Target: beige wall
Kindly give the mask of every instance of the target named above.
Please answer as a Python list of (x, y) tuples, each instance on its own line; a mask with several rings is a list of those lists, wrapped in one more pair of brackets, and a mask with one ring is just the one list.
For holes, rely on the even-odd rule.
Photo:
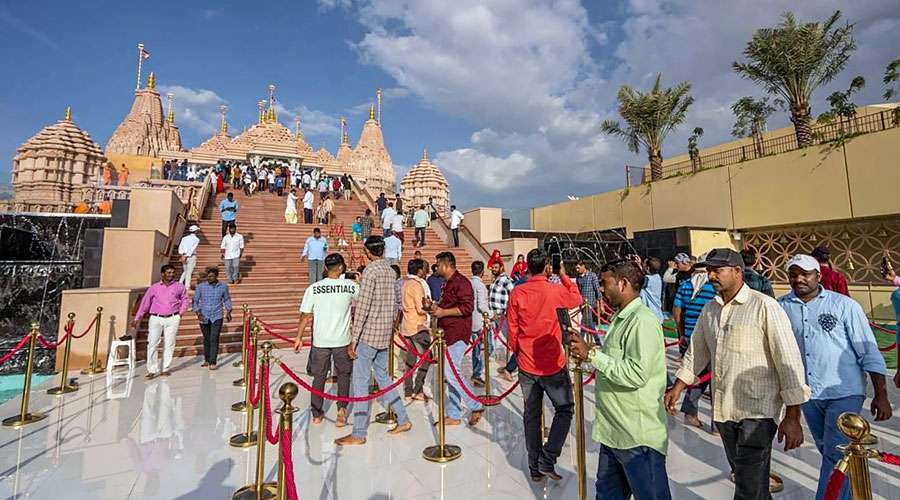
[(480, 207), (468, 211), (464, 213), (464, 223), (466, 227), (476, 238), (480, 242), (501, 240), (502, 236), (502, 210), (499, 208), (488, 208)]
[(509, 273), (512, 269), (516, 258), (519, 254), (526, 255), (532, 249), (537, 248), (538, 240), (535, 238), (511, 238), (502, 240), (482, 243), (489, 253), (493, 253), (495, 249), (500, 251), (502, 257), (504, 262), (506, 272)]
[(690, 254), (697, 256), (716, 248), (731, 248), (736, 250), (740, 248), (731, 237), (728, 231), (720, 230), (689, 230), (690, 246)]
[[(136, 303), (146, 290), (146, 287), (132, 288), (76, 289), (63, 291), (61, 305), (61, 318), (58, 335), (63, 335), (68, 314), (73, 311), (76, 315), (74, 333), (79, 336), (90, 323), (97, 312), (97, 306), (102, 307), (98, 348), (98, 358), (105, 363), (110, 342), (126, 333), (131, 316), (136, 310)], [(89, 365), (92, 354), (95, 330), (91, 329), (90, 333), (83, 337), (72, 341), (69, 370), (82, 369)], [(64, 345), (59, 347), (56, 359), (57, 369), (61, 369)]]
[(182, 213), (184, 206), (173, 191), (166, 189), (144, 188), (132, 188), (130, 197), (128, 229), (135, 230), (155, 230), (167, 237), (172, 229), (172, 224), (177, 214)]
[[(868, 317), (874, 321), (893, 323), (896, 319), (890, 299), (891, 294), (895, 288), (887, 285), (849, 285), (850, 296), (860, 304)], [(790, 292), (790, 288), (788, 284), (784, 283), (773, 283), (773, 287), (777, 298)]]
[(625, 227), (629, 237), (636, 231), (682, 227), (716, 229), (746, 229), (900, 214), (900, 198), (894, 193), (900, 181), (900, 169), (895, 168), (900, 153), (900, 127), (887, 130), (863, 135), (850, 139), (844, 147), (818, 146), (719, 168), (715, 168), (633, 187), (531, 209), (532, 229), (539, 231), (577, 232)]
[(101, 288), (112, 287), (137, 287), (148, 286), (159, 279), (159, 269), (168, 259), (166, 252), (168, 240), (164, 234), (154, 230), (136, 230), (121, 228), (106, 228), (104, 232), (103, 253), (101, 268), (100, 284)]

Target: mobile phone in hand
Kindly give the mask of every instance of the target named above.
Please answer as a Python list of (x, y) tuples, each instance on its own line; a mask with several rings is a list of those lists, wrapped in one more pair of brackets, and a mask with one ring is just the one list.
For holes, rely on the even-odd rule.
[(562, 335), (562, 341), (563, 345), (568, 345), (571, 341), (571, 333), (569, 329), (572, 325), (571, 321), (571, 317), (569, 315), (568, 309), (564, 308), (557, 308), (556, 311)]
[(893, 272), (893, 268), (891, 263), (887, 256), (883, 256), (881, 266), (881, 272), (883, 276), (887, 276), (891, 272)]
[(560, 274), (560, 271), (562, 263), (562, 258), (560, 254), (553, 254), (551, 257), (551, 266), (553, 274)]

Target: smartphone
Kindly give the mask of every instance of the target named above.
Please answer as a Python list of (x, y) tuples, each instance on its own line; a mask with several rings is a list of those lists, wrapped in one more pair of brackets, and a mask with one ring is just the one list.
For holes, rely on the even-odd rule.
[(562, 339), (563, 345), (568, 345), (571, 340), (571, 333), (568, 329), (572, 326), (571, 319), (569, 315), (568, 309), (564, 308), (557, 308), (556, 311), (562, 334)]
[(882, 258), (881, 269), (882, 276), (887, 276), (889, 272), (893, 271), (893, 268), (891, 263), (887, 256), (883, 256)]
[(553, 254), (551, 257), (551, 266), (553, 274), (560, 274), (560, 271), (562, 263), (562, 258), (561, 254)]

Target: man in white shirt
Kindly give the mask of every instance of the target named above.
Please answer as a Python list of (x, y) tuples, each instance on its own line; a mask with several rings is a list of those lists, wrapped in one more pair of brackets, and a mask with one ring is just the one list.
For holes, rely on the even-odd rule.
[(310, 172), (304, 172), (301, 178), (301, 183), (304, 189), (308, 189), (310, 187), (311, 181), (311, 177), (309, 173)]
[(399, 265), (402, 254), (402, 241), (398, 238), (396, 234), (392, 234), (384, 239), (385, 246), (384, 255), (385, 260), (391, 265), (395, 264)]
[(180, 242), (178, 250), (183, 266), (183, 272), (179, 281), (186, 289), (190, 288), (193, 271), (197, 261), (196, 251), (199, 244), (199, 239), (196, 233), (200, 231), (198, 225), (191, 225), (189, 228), (189, 234), (183, 237)]
[(415, 229), (415, 247), (425, 247), (425, 239), (426, 229), (429, 223), (430, 217), (424, 204), (414, 212), (413, 218)]
[(393, 218), (396, 212), (391, 201), (386, 208), (381, 212), (383, 234), (386, 239), (390, 235), (392, 231), (391, 227), (393, 222)]
[[(294, 346), (295, 353), (302, 347), (305, 330), (311, 317), (313, 321), (313, 344), (309, 357), (309, 364), (313, 377), (312, 386), (322, 392), (333, 362), (335, 368), (338, 388), (337, 396), (345, 398), (349, 396), (353, 362), (349, 356), (348, 349), (351, 339), (350, 331), (351, 305), (359, 294), (359, 285), (351, 280), (339, 278), (346, 269), (344, 258), (339, 253), (331, 253), (325, 259), (326, 277), (306, 289), (300, 308), (297, 337)], [(312, 424), (320, 424), (324, 419), (323, 398), (312, 393), (311, 399)], [(347, 426), (347, 402), (337, 402), (336, 428)]]
[(398, 210), (393, 216), (391, 222), (391, 233), (395, 236), (401, 241), (401, 246), (404, 241), (405, 243), (404, 226), (404, 214), (402, 210)]
[(231, 284), (239, 283), (240, 279), (239, 264), (242, 251), (244, 248), (244, 237), (236, 231), (236, 225), (232, 223), (227, 227), (227, 233), (222, 239), (220, 247), (221, 251), (221, 257), (224, 261), (227, 281)]
[(450, 210), (451, 210), (450, 219), (450, 227), (453, 235), (454, 247), (459, 247), (459, 236), (458, 236), (460, 224), (464, 218), (464, 215), (458, 210), (455, 205), (451, 205)]
[(320, 229), (317, 226), (313, 231), (313, 236), (309, 237), (305, 243), (301, 256), (301, 262), (308, 259), (309, 261), (309, 283), (312, 284), (324, 278), (324, 263), (325, 253), (328, 249), (328, 244), (326, 238), (322, 237)]
[(319, 181), (318, 186), (318, 190), (320, 194), (320, 199), (324, 199), (324, 196), (327, 194), (328, 190), (328, 185), (327, 178), (323, 178)]
[(307, 188), (303, 197), (303, 203), (304, 223), (311, 224), (313, 220), (313, 214), (314, 196), (312, 190), (309, 188)]

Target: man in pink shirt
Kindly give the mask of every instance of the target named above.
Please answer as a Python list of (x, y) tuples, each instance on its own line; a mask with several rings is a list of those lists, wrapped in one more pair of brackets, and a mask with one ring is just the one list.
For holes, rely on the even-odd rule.
[[(176, 340), (176, 336), (180, 323), (181, 315), (187, 311), (190, 301), (187, 291), (182, 284), (174, 280), (175, 270), (171, 264), (164, 264), (160, 271), (162, 280), (150, 286), (143, 298), (131, 325), (136, 330), (144, 316), (149, 312), (150, 316), (148, 325), (147, 366), (148, 372), (147, 379), (152, 379), (158, 376), (170, 376), (169, 367), (173, 357)], [(162, 369), (160, 372), (157, 350), (160, 340), (164, 335), (164, 342)]]

